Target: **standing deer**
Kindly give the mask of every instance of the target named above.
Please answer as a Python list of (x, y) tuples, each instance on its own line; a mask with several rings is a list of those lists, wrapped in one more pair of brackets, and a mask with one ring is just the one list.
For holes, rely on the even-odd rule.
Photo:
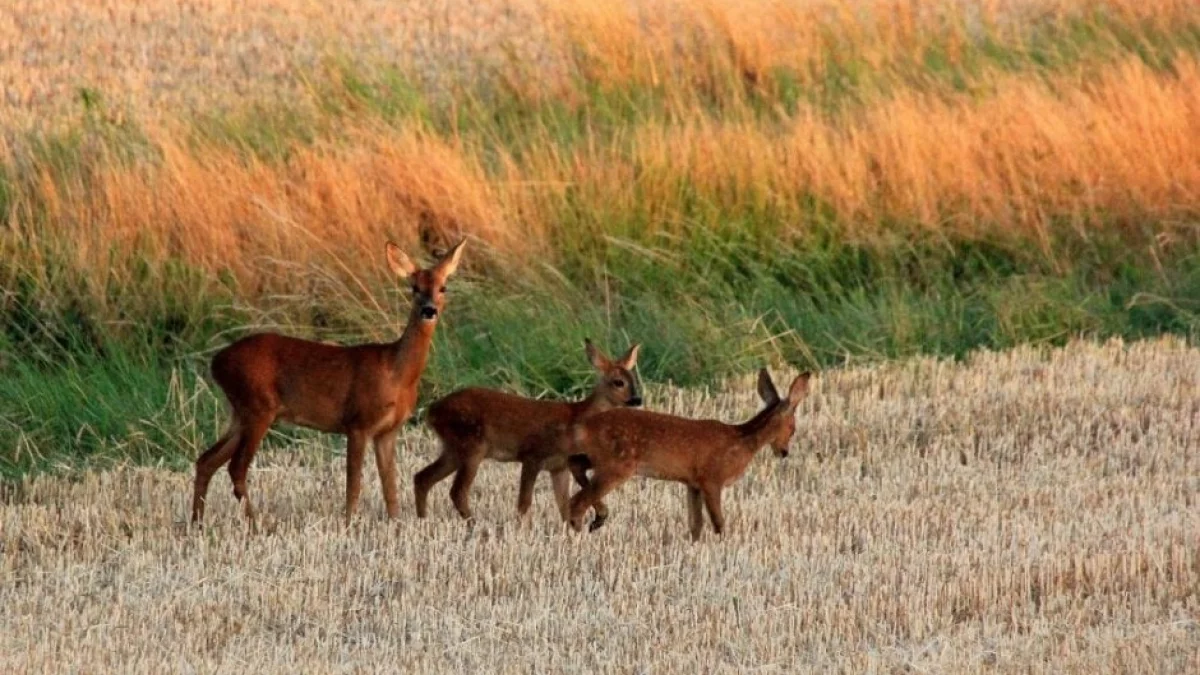
[(351, 519), (358, 502), (366, 443), (372, 441), (389, 519), (398, 516), (394, 442), (399, 428), (411, 415), (416, 404), (418, 383), (425, 366), (434, 331), (444, 305), (447, 279), (456, 271), (465, 243), (463, 239), (430, 269), (420, 269), (393, 243), (387, 242), (386, 255), (390, 270), (402, 279), (410, 278), (413, 302), (405, 330), (397, 341), (385, 344), (333, 345), (269, 333), (250, 335), (228, 346), (213, 356), (211, 374), (228, 401), (233, 415), (228, 431), (197, 460), (192, 509), (193, 523), (202, 520), (209, 483), (214, 473), (228, 461), (235, 496), (243, 505), (246, 517), (253, 525), (254, 511), (247, 491), (247, 473), (262, 439), (276, 420), (347, 436), (347, 465), (346, 520)]
[[(589, 341), (585, 340), (586, 353), (598, 376), (592, 392), (586, 399), (574, 402), (541, 401), (481, 388), (468, 388), (457, 391), (431, 404), (426, 420), (441, 439), (443, 450), (439, 458), (414, 476), (414, 489), (418, 517), (426, 517), (428, 493), (433, 486), (453, 472), (457, 472), (450, 493), (455, 507), (464, 519), (470, 518), (469, 491), (483, 459), (522, 463), (517, 511), (523, 518), (530, 508), (536, 479), (542, 468), (550, 472), (555, 496), (563, 521), (568, 519), (569, 486), (572, 472), (580, 486), (587, 486), (586, 469), (581, 461), (574, 467), (568, 465), (567, 456), (571, 443), (570, 434), (575, 424), (604, 411), (623, 406), (640, 406), (641, 399), (633, 372), (639, 347), (635, 343), (621, 359), (612, 361)], [(591, 529), (599, 528), (608, 517), (607, 507), (597, 499)]]
[[(576, 531), (581, 530), (583, 516), (591, 506), (634, 474), (687, 484), (691, 535), (693, 540), (699, 540), (703, 526), (701, 499), (706, 508), (714, 530), (719, 536), (724, 530), (721, 491), (742, 476), (754, 455), (768, 443), (780, 459), (787, 456), (789, 443), (795, 431), (794, 410), (808, 392), (810, 373), (803, 373), (794, 380), (785, 399), (781, 399), (766, 368), (759, 372), (757, 390), (766, 406), (749, 421), (735, 425), (713, 420), (696, 420), (642, 410), (612, 410), (581, 422), (573, 431), (574, 453), (584, 454), (594, 471), (590, 483), (573, 496), (570, 505), (570, 523)], [(572, 470), (582, 470), (586, 465), (580, 457), (571, 457)]]

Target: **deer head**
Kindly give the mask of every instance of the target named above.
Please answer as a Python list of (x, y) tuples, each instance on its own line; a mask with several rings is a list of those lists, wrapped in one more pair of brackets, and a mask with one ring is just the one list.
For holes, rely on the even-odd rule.
[(620, 359), (614, 361), (609, 358), (594, 345), (589, 339), (585, 339), (586, 353), (598, 376), (595, 392), (613, 407), (629, 406), (634, 407), (641, 406), (642, 400), (637, 381), (632, 371), (635, 366), (640, 345), (635, 343)]
[(759, 371), (757, 390), (767, 409), (771, 411), (769, 419), (764, 431), (775, 455), (780, 458), (788, 457), (790, 442), (795, 432), (795, 410), (799, 403), (807, 395), (811, 373), (805, 372), (796, 377), (789, 389), (787, 397), (781, 399), (768, 371), (764, 368)]
[(420, 269), (412, 261), (395, 243), (388, 242), (386, 248), (388, 264), (392, 271), (402, 280), (409, 280), (413, 297), (413, 315), (422, 322), (436, 322), (444, 306), (447, 280), (456, 271), (466, 240), (462, 239), (443, 258), (428, 269)]

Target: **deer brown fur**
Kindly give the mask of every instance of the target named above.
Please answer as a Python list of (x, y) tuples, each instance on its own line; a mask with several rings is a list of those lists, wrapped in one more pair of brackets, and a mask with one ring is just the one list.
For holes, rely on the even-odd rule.
[(398, 277), (410, 280), (413, 302), (405, 330), (398, 340), (390, 343), (338, 346), (270, 333), (256, 334), (240, 339), (217, 353), (211, 362), (211, 374), (228, 401), (233, 416), (228, 431), (197, 460), (191, 520), (202, 520), (210, 479), (221, 466), (228, 463), (235, 497), (242, 502), (247, 519), (254, 523), (254, 512), (248, 492), (247, 474), (255, 454), (269, 428), (279, 421), (347, 436), (347, 484), (345, 514), (348, 521), (354, 513), (360, 495), (362, 468), (367, 441), (373, 441), (388, 517), (398, 516), (395, 445), (398, 428), (412, 415), (417, 399), (417, 386), (424, 369), (432, 338), (445, 302), (446, 281), (457, 269), (465, 240), (454, 246), (441, 260), (428, 269), (419, 269), (395, 244), (388, 242), (386, 249), (388, 265)]
[[(554, 492), (562, 519), (567, 521), (570, 480), (573, 473), (580, 486), (587, 485), (586, 470), (579, 462), (574, 469), (566, 459), (571, 446), (570, 433), (574, 425), (594, 415), (617, 407), (641, 405), (641, 399), (633, 372), (639, 346), (634, 344), (620, 360), (612, 361), (588, 340), (585, 344), (587, 355), (597, 374), (597, 380), (591, 394), (581, 401), (569, 402), (537, 400), (481, 388), (468, 388), (454, 392), (432, 404), (427, 415), (427, 421), (441, 439), (443, 450), (439, 458), (415, 475), (414, 488), (418, 517), (426, 517), (428, 491), (452, 472), (457, 473), (450, 492), (455, 508), (463, 518), (470, 518), (469, 491), (483, 459), (522, 463), (517, 511), (523, 518), (529, 510), (536, 478), (543, 468), (551, 473)], [(607, 506), (596, 500), (592, 529), (600, 527), (608, 517)]]
[[(765, 445), (771, 445), (777, 457), (786, 457), (795, 428), (794, 410), (807, 393), (810, 373), (801, 374), (793, 381), (786, 398), (781, 399), (767, 371), (759, 372), (758, 392), (766, 407), (743, 424), (729, 424), (715, 420), (698, 420), (641, 410), (615, 409), (582, 421), (573, 431), (574, 453), (585, 455), (593, 470), (591, 481), (570, 500), (570, 519), (573, 529), (581, 530), (583, 516), (591, 506), (633, 475), (684, 483), (688, 489), (689, 524), (692, 538), (699, 540), (703, 526), (701, 502), (706, 509), (715, 532), (720, 535), (725, 528), (721, 501), (721, 491), (742, 476), (753, 457)], [(583, 468), (582, 458), (571, 457), (576, 470)]]

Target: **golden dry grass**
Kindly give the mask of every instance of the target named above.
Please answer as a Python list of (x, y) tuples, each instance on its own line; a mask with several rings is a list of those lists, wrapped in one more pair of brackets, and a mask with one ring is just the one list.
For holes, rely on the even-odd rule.
[[(184, 530), (191, 476), (158, 469), (122, 469), (70, 479), (34, 477), (5, 497), (0, 515), (0, 665), (6, 672), (95, 671), (148, 672), (253, 670), (258, 672), (401, 671), (772, 672), (1196, 672), (1200, 665), (1200, 486), (1196, 450), (1200, 437), (1200, 352), (1175, 340), (977, 354), (963, 365), (929, 360), (825, 372), (801, 411), (793, 458), (779, 462), (764, 452), (726, 496), (730, 533), (723, 539), (689, 543), (680, 486), (633, 480), (609, 499), (615, 514), (606, 529), (585, 538), (560, 531), (545, 480), (539, 486), (532, 528), (519, 528), (515, 516), (516, 469), (486, 464), (474, 491), (478, 523), (472, 528), (457, 519), (441, 485), (429, 521), (418, 523), (408, 502), (398, 523), (384, 523), (378, 487), (369, 481), (362, 514), (348, 531), (340, 523), (344, 464), (327, 459), (332, 443), (266, 453), (250, 477), (265, 521), (259, 536), (246, 534), (224, 483), (214, 484), (210, 527), (204, 534)], [(749, 378), (732, 384), (730, 395), (653, 389), (649, 405), (683, 414), (741, 418), (755, 409)], [(409, 433), (399, 457), (408, 475), (436, 453), (426, 434)]]
[[(574, 241), (620, 232), (621, 223), (644, 213), (636, 237), (675, 236), (695, 221), (695, 202), (714, 204), (727, 216), (758, 215), (756, 227), (785, 238), (805, 235), (813, 226), (812, 203), (822, 204), (849, 240), (868, 243), (912, 228), (968, 240), (983, 237), (1047, 243), (1053, 227), (1138, 229), (1148, 222), (1167, 233), (1200, 213), (1200, 65), (1195, 58), (1180, 56), (1174, 73), (1156, 73), (1135, 59), (1118, 63), (1082, 85), (1067, 77), (1042, 83), (1019, 77), (1001, 78), (987, 97), (898, 95), (856, 115), (831, 119), (808, 108), (777, 129), (698, 116), (677, 124), (644, 124), (631, 129), (627, 138), (595, 139), (568, 150), (548, 141), (523, 151), (520, 158), (417, 129), (389, 129), (376, 124), (341, 129), (349, 142), (298, 146), (286, 163), (251, 159), (229, 146), (184, 146), (166, 131), (154, 137), (163, 160), (130, 164), (99, 160), (87, 179), (54, 180), (47, 173), (14, 202), (9, 235), (59, 251), (73, 268), (95, 272), (88, 279), (101, 303), (112, 275), (126, 275), (129, 265), (111, 265), (114, 259), (180, 260), (212, 273), (229, 269), (246, 289), (272, 290), (264, 259), (330, 270), (343, 277), (377, 268), (379, 241), (390, 236), (413, 248), (426, 228), (450, 240), (462, 232), (478, 237), (515, 261), (539, 253), (551, 262)], [(485, 170), (485, 156), (499, 153), (499, 169)]]
[[(77, 89), (94, 86), (111, 101), (107, 115), (132, 114), (152, 149), (131, 163), (85, 145), (74, 158), (80, 170), (62, 170), (53, 160), (31, 159), (22, 140), (3, 151), (11, 173), (0, 235), (1, 274), (32, 279), (48, 289), (49, 258), (100, 308), (142, 263), (183, 262), (208, 274), (232, 273), (242, 298), (296, 290), (279, 261), (358, 289), (369, 287), (381, 237), (391, 236), (412, 249), (426, 228), (446, 238), (475, 234), (515, 267), (534, 256), (554, 265), (580, 243), (635, 236), (639, 245), (670, 247), (682, 230), (743, 221), (774, 238), (790, 239), (833, 224), (843, 241), (885, 244), (918, 230), (955, 241), (978, 238), (1050, 247), (1054, 229), (1154, 231), (1163, 247), (1189, 237), (1200, 201), (1200, 70), (1192, 53), (1176, 54), (1171, 68), (1152, 68), (1102, 30), (1094, 39), (1105, 58), (1046, 75), (983, 67), (963, 91), (924, 85), (924, 52), (936, 43), (953, 66), (956, 41), (981, 34), (1018, 52), (1035, 31), (1080, 18), (1086, 8), (1125, 30), (1183, 30), (1197, 21), (1197, 4), (1180, 0), (999, 0), (995, 2), (860, 0), (854, 3), (756, 0), (750, 8), (709, 0), (574, 3), (509, 0), (388, 3), (368, 0), (326, 6), (300, 0), (128, 3), (94, 0), (48, 7), (14, 0), (0, 19), (0, 82), (6, 90), (0, 120), (6, 132), (78, 117)], [(448, 92), (467, 100), (480, 79), (501, 83), (523, 104), (552, 99), (577, 112), (588, 107), (586, 87), (650, 88), (661, 93), (669, 118), (633, 116), (617, 134), (580, 125), (581, 140), (568, 144), (535, 128), (519, 140), (466, 138), (427, 123), (386, 122), (369, 112), (323, 120), (316, 141), (288, 145), (287, 161), (247, 158), (243, 148), (197, 136), (179, 117), (266, 100), (314, 110), (337, 84), (310, 80), (326, 57), (347, 54), (369, 74), (380, 64), (395, 65), (421, 82), (430, 101)], [(838, 63), (886, 83), (850, 109), (833, 113), (805, 99), (773, 121), (751, 114), (746, 79), (771, 92), (774, 68), (787, 68), (806, 91), (820, 91)]]

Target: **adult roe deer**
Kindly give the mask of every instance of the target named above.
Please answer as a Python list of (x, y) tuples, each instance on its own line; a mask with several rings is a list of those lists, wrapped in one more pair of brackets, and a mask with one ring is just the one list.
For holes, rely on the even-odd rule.
[[(413, 476), (417, 517), (426, 517), (428, 493), (433, 486), (453, 472), (457, 472), (451, 490), (452, 501), (462, 518), (470, 518), (469, 491), (483, 459), (522, 463), (517, 511), (523, 517), (529, 511), (536, 479), (542, 469), (549, 470), (559, 510), (564, 522), (568, 519), (569, 486), (572, 472), (580, 486), (587, 486), (586, 469), (580, 462), (575, 467), (568, 465), (567, 454), (571, 447), (570, 431), (576, 423), (612, 408), (641, 405), (641, 399), (633, 372), (639, 347), (635, 343), (622, 358), (612, 361), (589, 341), (585, 340), (586, 353), (597, 374), (595, 386), (587, 398), (574, 402), (536, 400), (483, 388), (467, 388), (452, 393), (432, 404), (427, 414), (427, 421), (441, 439), (443, 450), (438, 459)], [(607, 506), (597, 500), (591, 530), (600, 527), (608, 517)]]
[[(612, 410), (581, 422), (573, 432), (573, 453), (585, 455), (593, 470), (590, 482), (573, 497), (570, 504), (571, 527), (581, 531), (582, 519), (588, 508), (634, 474), (687, 484), (691, 537), (698, 541), (703, 527), (701, 508), (702, 498), (715, 532), (720, 535), (724, 531), (721, 491), (742, 476), (754, 455), (768, 443), (778, 457), (786, 457), (795, 428), (794, 410), (807, 393), (811, 374), (803, 373), (794, 380), (785, 399), (781, 399), (766, 368), (759, 372), (757, 390), (766, 406), (750, 420), (741, 424), (729, 424), (715, 420), (696, 420), (642, 410)], [(572, 457), (573, 470), (580, 470), (584, 466), (580, 457)]]
[(210, 479), (228, 461), (235, 498), (243, 502), (246, 518), (253, 524), (254, 512), (247, 490), (247, 471), (264, 436), (276, 420), (347, 436), (347, 484), (345, 516), (348, 522), (356, 508), (360, 492), (363, 460), (367, 441), (372, 440), (389, 519), (398, 516), (395, 445), (398, 429), (411, 415), (416, 404), (418, 382), (423, 371), (437, 322), (444, 306), (447, 279), (456, 271), (466, 239), (456, 244), (441, 260), (428, 269), (420, 269), (393, 242), (386, 243), (387, 264), (400, 279), (410, 278), (413, 301), (407, 324), (400, 338), (393, 343), (338, 346), (265, 332), (244, 337), (223, 349), (212, 358), (211, 373), (230, 405), (232, 417), (228, 431), (197, 460), (192, 509), (193, 523), (202, 520)]

